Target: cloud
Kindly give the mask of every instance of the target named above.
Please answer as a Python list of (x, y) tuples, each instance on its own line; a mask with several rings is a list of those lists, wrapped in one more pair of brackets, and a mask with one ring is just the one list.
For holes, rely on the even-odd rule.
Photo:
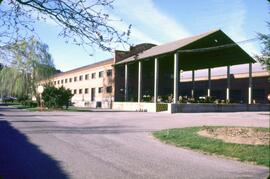
[[(140, 39), (145, 37), (149, 37), (153, 38), (162, 43), (183, 38), (189, 36), (190, 34), (186, 29), (172, 18), (167, 15), (157, 8), (153, 1), (154, 0), (129, 0), (131, 1), (123, 0), (117, 0), (114, 5), (115, 9), (118, 13), (118, 16), (122, 17), (126, 20), (132, 22), (134, 29), (133, 36), (134, 36)], [(147, 38), (141, 40), (147, 41)]]
[[(245, 25), (247, 21), (246, 17), (247, 11), (243, 0), (235, 0), (230, 2), (229, 6), (227, 1), (222, 1), (217, 8), (219, 9), (219, 13), (218, 17), (222, 24), (222, 28), (235, 42), (244, 41), (254, 37), (248, 37), (246, 33), (245, 26)], [(249, 42), (250, 43), (244, 43), (240, 44), (241, 47), (248, 52), (252, 56), (259, 53), (259, 52), (255, 45), (254, 44)]]
[[(132, 27), (131, 31), (131, 35), (130, 36), (132, 41), (135, 42), (140, 43), (145, 42), (157, 44), (161, 43), (159, 41), (154, 39), (147, 35), (143, 32), (137, 28), (136, 27)], [(109, 23), (111, 25), (118, 30), (124, 32), (126, 32), (128, 29), (129, 24), (121, 19), (120, 17), (113, 15), (110, 16), (111, 19), (115, 19), (116, 20)]]
[[(114, 2), (114, 10), (110, 14), (110, 19), (124, 19), (121, 21), (113, 21), (108, 23), (120, 31), (127, 31), (129, 24), (132, 24), (131, 34), (130, 37), (130, 41), (132, 44), (145, 43), (149, 43), (160, 44), (190, 36), (190, 33), (180, 24), (171, 17), (166, 14), (157, 8), (153, 0), (133, 0), (129, 1), (123, 0), (118, 0)], [(53, 26), (58, 25), (51, 19), (47, 19), (46, 24)], [(103, 9), (103, 12), (107, 12), (107, 9)], [(118, 45), (117, 48), (123, 48)]]

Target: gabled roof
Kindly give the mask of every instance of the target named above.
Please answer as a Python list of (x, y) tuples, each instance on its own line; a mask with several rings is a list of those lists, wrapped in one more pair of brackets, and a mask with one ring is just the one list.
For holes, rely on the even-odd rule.
[[(180, 54), (183, 60), (179, 65), (183, 64), (181, 69), (186, 70), (207, 68), (207, 65), (210, 67), (216, 67), (220, 66), (241, 64), (246, 63), (255, 62), (255, 60), (251, 57), (233, 41), (223, 32), (219, 29), (204, 33), (194, 36), (186, 38), (176, 41), (153, 47), (149, 49), (116, 63), (116, 65), (128, 63), (138, 60), (153, 58), (159, 56), (159, 57), (166, 54), (170, 54), (179, 50), (185, 50), (205, 48), (213, 47), (222, 45), (233, 44), (232, 48), (223, 49), (219, 49), (215, 52), (199, 53)], [(213, 56), (216, 56), (216, 60), (217, 61), (213, 62)], [(236, 56), (228, 55), (232, 53)], [(208, 63), (210, 59), (211, 63)], [(206, 65), (203, 65), (204, 62)], [(201, 61), (197, 60), (201, 59)]]
[(112, 64), (114, 60), (115, 59), (111, 58), (106, 60), (101, 61), (88, 65), (73, 69), (68, 71), (55, 74), (53, 77), (58, 77), (63, 75), (70, 74), (83, 71), (85, 70), (89, 70), (89, 69), (105, 65), (110, 64)]
[(126, 63), (131, 61), (136, 60), (147, 58), (159, 55), (164, 54), (171, 52), (173, 52), (191, 43), (208, 35), (217, 31), (219, 30), (213, 30), (211, 31), (194, 36), (182, 39), (164, 44), (156, 46), (153, 47), (147, 50), (140, 53), (136, 56), (136, 55), (130, 57), (117, 63), (118, 64)]

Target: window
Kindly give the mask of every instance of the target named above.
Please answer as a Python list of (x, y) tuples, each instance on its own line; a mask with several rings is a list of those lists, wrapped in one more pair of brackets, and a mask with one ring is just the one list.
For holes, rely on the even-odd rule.
[(107, 70), (107, 76), (112, 76), (112, 69), (108, 69), (110, 70)]
[(82, 94), (82, 89), (79, 89), (79, 94)]
[(74, 77), (74, 82), (78, 81), (77, 80), (77, 77)]
[(108, 93), (112, 93), (112, 86), (108, 86), (106, 89), (107, 94)]
[(88, 80), (89, 78), (89, 74), (86, 74), (85, 76), (85, 80)]
[(56, 85), (56, 81), (54, 81), (54, 85)]
[(76, 94), (77, 92), (76, 88), (75, 90), (74, 88), (73, 94)]
[(79, 81), (82, 81), (83, 79), (83, 75), (80, 75), (79, 77)]
[(63, 84), (64, 80), (61, 80), (61, 84)]
[(68, 79), (65, 79), (65, 83), (68, 83)]
[(69, 82), (71, 83), (72, 82), (72, 78), (69, 78)]
[(102, 93), (103, 91), (103, 87), (99, 87), (98, 89), (98, 93)]
[(58, 84), (60, 84), (60, 80), (58, 80)]
[(95, 79), (96, 77), (96, 73), (92, 73), (91, 76), (92, 79)]
[(102, 78), (103, 76), (103, 71), (100, 71), (99, 74), (99, 78)]
[(85, 88), (85, 94), (88, 94), (88, 88)]

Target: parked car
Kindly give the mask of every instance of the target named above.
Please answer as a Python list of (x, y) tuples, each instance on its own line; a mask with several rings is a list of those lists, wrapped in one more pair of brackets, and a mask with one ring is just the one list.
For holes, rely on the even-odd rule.
[(16, 100), (18, 99), (16, 97), (8, 96), (7, 97), (3, 97), (2, 96), (1, 101), (5, 103), (9, 102), (13, 102), (12, 103)]

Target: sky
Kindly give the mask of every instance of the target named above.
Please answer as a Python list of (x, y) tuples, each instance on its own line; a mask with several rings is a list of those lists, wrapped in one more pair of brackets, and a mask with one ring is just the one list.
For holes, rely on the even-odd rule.
[[(257, 32), (265, 33), (269, 33), (266, 23), (269, 19), (269, 6), (266, 0), (177, 0), (115, 0), (114, 4), (114, 8), (111, 12), (111, 17), (123, 20), (117, 21), (113, 24), (118, 30), (126, 30), (129, 24), (132, 24), (130, 43), (137, 44), (146, 42), (150, 43), (161, 44), (198, 34), (215, 29), (221, 29), (236, 42), (245, 40), (255, 38)], [(91, 56), (81, 47), (73, 44), (65, 43), (65, 40), (58, 36), (59, 28), (55, 23), (49, 21), (45, 22), (38, 22), (36, 25), (36, 31), (39, 36), (41, 41), (49, 45), (49, 52), (52, 54), (56, 68), (65, 71), (113, 57), (112, 53), (103, 51), (97, 48), (93, 51), (89, 48), (93, 56)], [(247, 51), (250, 55), (259, 54), (261, 46), (257, 40), (250, 43), (241, 44), (242, 48)], [(236, 72), (240, 69), (236, 67)], [(248, 69), (247, 66), (242, 69)]]

